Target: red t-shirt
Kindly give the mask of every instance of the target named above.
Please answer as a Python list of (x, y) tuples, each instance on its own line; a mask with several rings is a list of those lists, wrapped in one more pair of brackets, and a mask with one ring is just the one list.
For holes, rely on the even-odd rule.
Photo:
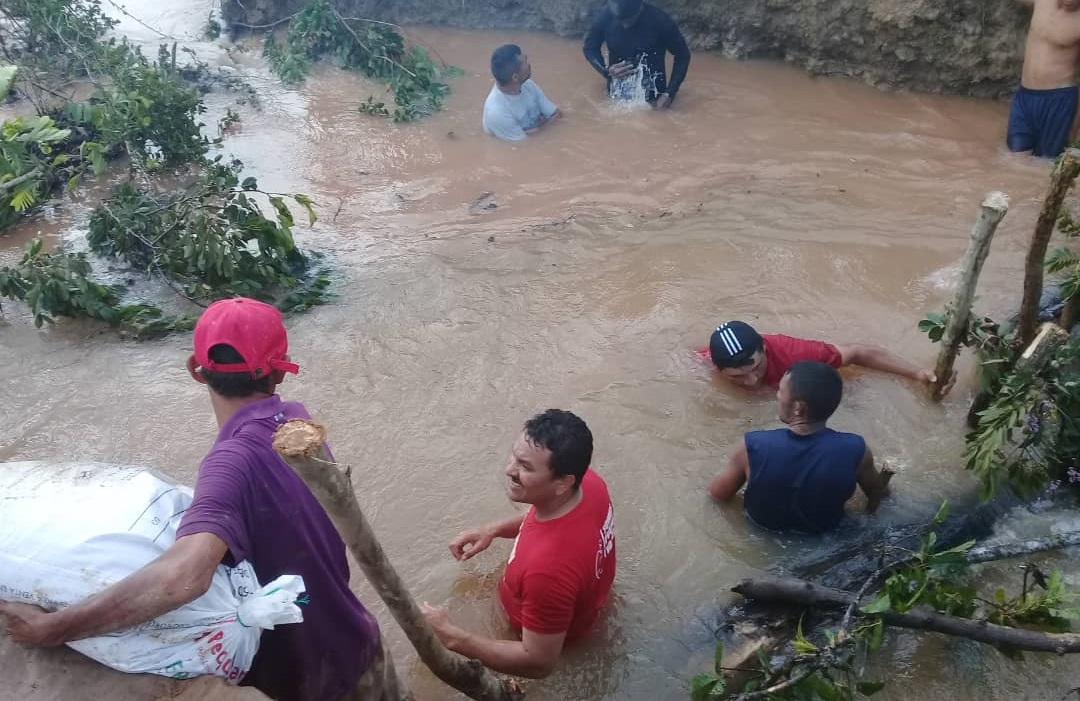
[[(767, 363), (763, 384), (772, 387), (777, 387), (782, 377), (795, 362), (806, 360), (822, 362), (838, 369), (843, 363), (841, 354), (835, 346), (827, 342), (797, 338), (779, 334), (762, 334)], [(697, 356), (711, 363), (711, 352), (707, 347), (696, 350)]]
[(613, 510), (606, 483), (590, 468), (581, 480), (582, 500), (571, 512), (551, 521), (537, 521), (534, 506), (524, 518), (499, 587), (500, 600), (513, 626), (542, 634), (567, 633), (567, 640), (579, 639), (589, 631), (606, 599), (614, 579), (616, 558)]
[(779, 334), (762, 334), (767, 362), (764, 384), (773, 387), (778, 386), (783, 376), (794, 363), (805, 360), (822, 362), (836, 368), (842, 366), (842, 357), (838, 349), (833, 345), (822, 341), (802, 339)]

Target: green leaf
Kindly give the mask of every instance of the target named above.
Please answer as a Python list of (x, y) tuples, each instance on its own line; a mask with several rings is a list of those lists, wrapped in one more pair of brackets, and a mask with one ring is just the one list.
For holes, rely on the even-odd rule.
[(949, 509), (947, 500), (942, 502), (941, 506), (931, 521), (932, 524), (940, 524), (948, 517)]
[(876, 682), (866, 681), (868, 682), (858, 682), (856, 685), (858, 692), (866, 696), (871, 696), (882, 690), (885, 686), (885, 682), (878, 681)]
[(291, 212), (280, 197), (272, 196), (268, 198), (277, 213), (279, 221), (283, 227), (290, 227), (294, 224)]
[(865, 614), (878, 614), (886, 612), (892, 609), (891, 599), (889, 594), (885, 593), (870, 603), (860, 607), (860, 611)]
[(882, 619), (878, 619), (871, 629), (867, 641), (867, 645), (870, 651), (875, 651), (879, 649), (883, 640), (884, 622)]
[(298, 193), (293, 196), (296, 202), (305, 208), (308, 215), (309, 225), (313, 225), (318, 220), (314, 209), (312, 200), (306, 195), (301, 193)]
[(714, 670), (717, 675), (722, 675), (723, 672), (722, 667), (722, 661), (724, 650), (724, 645), (722, 641), (717, 643), (714, 653)]
[(7, 65), (5, 66), (0, 66), (0, 99), (5, 98), (12, 88), (18, 71), (16, 66)]
[(258, 188), (257, 179), (254, 177), (246, 177), (241, 184), (241, 188), (246, 191), (257, 190)]
[(792, 642), (794, 647), (799, 654), (810, 654), (818, 651), (818, 647), (808, 640), (804, 635), (802, 629), (802, 617), (800, 617), (797, 627), (796, 635)]
[(710, 673), (701, 673), (692, 677), (691, 684), (691, 698), (695, 701), (705, 701), (711, 694), (713, 690), (722, 681), (717, 677)]

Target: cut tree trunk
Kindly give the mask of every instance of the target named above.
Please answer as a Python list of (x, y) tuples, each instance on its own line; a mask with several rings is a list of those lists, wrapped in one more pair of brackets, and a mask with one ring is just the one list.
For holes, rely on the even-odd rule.
[(1041, 209), (1026, 258), (1023, 297), (1021, 304), (1017, 337), (1019, 343), (1025, 345), (1030, 344), (1036, 333), (1039, 300), (1042, 293), (1045, 257), (1049, 242), (1054, 230), (1065, 196), (1080, 172), (1080, 150), (1069, 148), (1062, 156), (1052, 175), (1050, 187)]
[(367, 578), (386, 604), (425, 664), (444, 682), (474, 699), (481, 701), (517, 701), (525, 697), (520, 686), (514, 679), (503, 680), (490, 673), (478, 661), (465, 659), (452, 653), (441, 644), (398, 574), (389, 561), (360, 507), (351, 480), (351, 472), (328, 460), (324, 447), (325, 433), (321, 426), (311, 421), (296, 419), (288, 422), (276, 430), (273, 447), (304, 481), (331, 518)]
[[(970, 639), (992, 645), (1015, 649), (1063, 654), (1080, 652), (1080, 634), (1051, 634), (999, 625), (941, 614), (925, 609), (916, 609), (906, 613), (888, 612), (880, 615), (888, 625), (930, 631)], [(847, 592), (820, 586), (804, 580), (788, 578), (745, 579), (731, 590), (748, 598), (764, 602), (779, 603), (831, 610), (846, 609), (855, 597)]]
[(1055, 351), (1069, 340), (1069, 334), (1057, 324), (1051, 322), (1047, 322), (1042, 324), (1033, 340), (1016, 362), (1016, 369), (1033, 368), (1040, 368), (1048, 361)]
[(1009, 199), (1004, 193), (995, 191), (988, 194), (982, 202), (980, 213), (970, 235), (970, 239), (961, 267), (961, 280), (951, 304), (948, 308), (949, 314), (935, 368), (936, 381), (933, 390), (934, 399), (941, 399), (941, 389), (948, 384), (952, 376), (954, 364), (967, 333), (975, 292), (982, 266), (989, 252), (991, 241), (998, 225), (1008, 211)]

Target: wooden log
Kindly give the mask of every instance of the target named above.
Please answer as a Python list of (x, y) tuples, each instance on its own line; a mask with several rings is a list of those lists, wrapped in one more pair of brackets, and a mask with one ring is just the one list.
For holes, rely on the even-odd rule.
[[(970, 639), (992, 645), (1015, 649), (1063, 654), (1080, 652), (1080, 634), (1051, 634), (999, 625), (940, 614), (927, 609), (916, 609), (905, 613), (887, 612), (880, 615), (888, 625), (935, 632)], [(745, 579), (731, 590), (743, 596), (760, 601), (804, 606), (829, 610), (837, 610), (849, 607), (855, 597), (851, 593), (820, 586), (804, 580), (790, 578)]]
[(353, 556), (406, 635), (424, 663), (444, 682), (477, 701), (517, 701), (525, 697), (520, 686), (514, 679), (501, 680), (486, 670), (478, 661), (465, 659), (453, 654), (442, 645), (389, 560), (361, 510), (351, 480), (351, 470), (328, 460), (324, 449), (325, 431), (320, 425), (311, 421), (296, 419), (288, 422), (276, 430), (273, 447), (304, 481), (331, 518)]
[(1080, 531), (1072, 531), (1053, 535), (1045, 538), (1007, 542), (991, 545), (973, 547), (964, 553), (965, 560), (971, 564), (981, 563), (1036, 553), (1061, 548), (1080, 545)]
[(1051, 177), (1051, 184), (1041, 209), (1025, 261), (1025, 271), (1024, 284), (1017, 335), (1018, 342), (1023, 345), (1030, 344), (1036, 333), (1039, 301), (1042, 293), (1046, 252), (1058, 218), (1064, 198), (1080, 172), (1080, 150), (1069, 147), (1062, 156)]
[(1056, 350), (1066, 343), (1070, 337), (1066, 331), (1056, 324), (1051, 322), (1045, 322), (1040, 327), (1037, 334), (1016, 362), (1016, 369), (1035, 368), (1040, 368), (1046, 363)]
[(961, 267), (961, 280), (951, 304), (948, 308), (949, 314), (935, 368), (936, 379), (932, 393), (935, 400), (942, 397), (942, 388), (948, 385), (953, 373), (953, 367), (962, 343), (966, 337), (978, 279), (989, 251), (992, 239), (998, 225), (1008, 211), (1009, 199), (1004, 193), (996, 191), (988, 194), (983, 200), (978, 218), (971, 232), (967, 249)]

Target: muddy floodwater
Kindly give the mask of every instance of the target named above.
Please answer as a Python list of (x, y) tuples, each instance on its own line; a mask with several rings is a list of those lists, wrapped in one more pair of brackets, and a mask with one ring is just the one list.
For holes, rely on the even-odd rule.
[[(463, 70), (442, 112), (413, 125), (360, 115), (355, 107), (379, 86), (324, 65), (300, 88), (284, 88), (267, 73), (255, 43), (230, 48), (197, 38), (211, 5), (204, 0), (131, 0), (125, 8), (147, 25), (194, 47), (202, 59), (246, 75), (261, 95), (262, 110), (246, 109), (224, 144), (268, 190), (308, 193), (318, 204), (319, 222), (296, 233), (303, 246), (326, 253), (335, 265), (338, 297), (332, 304), (288, 318), (292, 354), (303, 370), (282, 387), (327, 425), (337, 456), (353, 465), (357, 492), (389, 556), (419, 599), (448, 605), (453, 618), (472, 629), (501, 632), (495, 587), (511, 544), (504, 542), (464, 565), (451, 559), (446, 544), (460, 529), (510, 513), (501, 471), (522, 421), (551, 405), (583, 415), (596, 436), (595, 467), (609, 483), (617, 512), (618, 574), (604, 624), (596, 637), (567, 653), (556, 675), (529, 685), (529, 699), (680, 701), (711, 656), (710, 616), (727, 602), (734, 581), (828, 543), (777, 537), (748, 528), (737, 508), (720, 509), (708, 500), (705, 485), (746, 429), (776, 426), (772, 393), (748, 394), (715, 381), (694, 353), (720, 320), (742, 318), (766, 331), (852, 342), (877, 342), (914, 361), (931, 364), (935, 350), (915, 328), (924, 313), (944, 307), (983, 194), (1003, 189), (1012, 200), (985, 269), (977, 307), (1003, 315), (1018, 299), (1024, 250), (1049, 173), (1049, 163), (1010, 155), (1002, 147), (1007, 105), (967, 99), (879, 92), (857, 83), (810, 78), (789, 66), (696, 54), (674, 110), (658, 113), (614, 108), (604, 100), (601, 81), (582, 59), (579, 43), (539, 34), (410, 29), (407, 34)], [(145, 343), (126, 342), (96, 324), (65, 322), (37, 332), (23, 306), (5, 302), (1, 334), (0, 460), (86, 460), (150, 465), (190, 485), (216, 430), (205, 392), (184, 371), (189, 335)], [(972, 380), (965, 374), (947, 401), (934, 405), (905, 381), (869, 372), (845, 371), (846, 397), (832, 424), (865, 435), (875, 454), (900, 472), (877, 518), (887, 523), (926, 518), (945, 496), (963, 503), (974, 490), (959, 461)], [(974, 644), (894, 632), (874, 664), (891, 682), (877, 698), (1057, 699), (1080, 680), (1069, 660), (1031, 654), (1018, 663)], [(256, 692), (225, 689), (208, 679), (185, 683), (111, 673), (66, 650), (26, 652), (0, 639), (0, 698), (42, 700), (255, 699)], [(493, 47), (518, 42), (531, 59), (535, 79), (565, 113), (562, 122), (519, 145), (483, 136), (479, 120)], [(78, 241), (95, 195), (92, 187), (0, 236), (0, 264), (10, 263), (31, 237)], [(426, 671), (359, 572), (353, 586), (378, 615), (404, 678), (423, 700), (458, 698)], [(159, 37), (125, 16), (121, 30), (150, 47)], [(233, 95), (208, 95), (208, 124), (232, 105)], [(1059, 558), (1076, 585), (1080, 570)], [(1012, 583), (1009, 566), (991, 574)]]

